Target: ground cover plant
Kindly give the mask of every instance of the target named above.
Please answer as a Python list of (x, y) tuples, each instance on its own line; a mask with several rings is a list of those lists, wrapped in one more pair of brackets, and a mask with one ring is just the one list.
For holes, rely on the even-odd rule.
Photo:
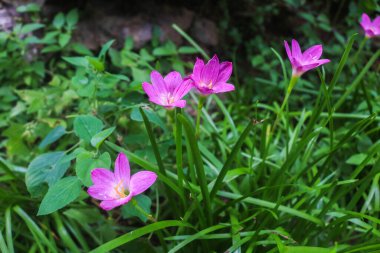
[[(39, 4), (20, 5), (16, 11), (27, 18), (0, 32), (0, 129), (0, 252), (272, 252), (287, 253), (380, 252), (380, 188), (379, 97), (380, 73), (380, 6), (376, 1), (346, 2), (332, 2), (338, 13), (330, 14), (324, 4), (290, 0), (265, 3), (242, 1), (242, 8), (255, 5), (256, 11), (237, 19), (228, 1), (220, 1), (215, 7), (222, 15), (218, 24), (227, 41), (214, 50), (202, 46), (176, 23), (170, 28), (184, 39), (182, 46), (170, 41), (159, 42), (159, 31), (143, 48), (135, 49), (133, 37), (126, 37), (121, 46), (111, 38), (97, 50), (91, 50), (73, 39), (73, 33), (78, 27), (82, 12), (77, 9), (56, 13), (51, 19), (43, 18)], [(271, 32), (265, 33), (265, 19), (285, 10), (299, 17), (298, 24), (281, 36)], [(242, 30), (239, 21), (249, 19), (248, 31)], [(274, 18), (271, 22), (277, 26), (281, 22)]]

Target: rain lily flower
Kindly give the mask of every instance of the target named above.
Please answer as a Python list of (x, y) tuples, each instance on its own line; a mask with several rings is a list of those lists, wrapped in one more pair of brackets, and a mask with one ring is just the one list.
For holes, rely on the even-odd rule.
[(91, 171), (91, 178), (94, 184), (88, 188), (88, 194), (95, 199), (101, 200), (100, 207), (107, 211), (127, 203), (135, 196), (140, 194), (147, 190), (156, 180), (157, 176), (154, 172), (148, 171), (140, 171), (131, 176), (130, 175), (130, 169), (129, 162), (124, 153), (120, 153), (115, 162), (115, 169), (114, 173), (107, 169), (101, 168), (97, 168)]
[(168, 109), (172, 109), (175, 107), (183, 108), (186, 104), (186, 100), (181, 99), (192, 89), (192, 85), (191, 80), (187, 79), (182, 79), (180, 73), (175, 71), (169, 73), (163, 78), (161, 74), (156, 71), (152, 71), (151, 75), (151, 80), (152, 84), (144, 82), (142, 85), (143, 89), (148, 96), (150, 101), (153, 103), (163, 106)]
[(193, 72), (190, 77), (192, 80), (194, 85), (201, 94), (205, 96), (215, 93), (220, 93), (227, 92), (235, 90), (234, 85), (227, 82), (231, 75), (233, 67), (231, 62), (221, 62), (220, 64), (218, 58), (215, 54), (214, 57), (205, 64), (204, 65), (204, 61), (198, 58), (197, 59), (193, 69)]
[(371, 23), (371, 20), (369, 16), (365, 13), (363, 13), (362, 16), (360, 24), (362, 27), (365, 33), (366, 38), (370, 38), (380, 36), (380, 16), (377, 16)]
[(284, 41), (285, 48), (289, 59), (291, 63), (293, 72), (292, 75), (299, 77), (304, 73), (319, 66), (331, 61), (328, 59), (320, 59), (323, 51), (322, 45), (317, 45), (313, 46), (308, 49), (303, 53), (302, 52), (298, 42), (293, 39), (292, 42), (292, 51), (289, 47), (287, 41)]

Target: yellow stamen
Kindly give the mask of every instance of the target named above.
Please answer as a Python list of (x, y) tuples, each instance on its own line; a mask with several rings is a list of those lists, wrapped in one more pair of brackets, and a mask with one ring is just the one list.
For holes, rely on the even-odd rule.
[[(117, 194), (122, 198), (126, 197), (125, 193), (123, 192), (125, 192), (124, 188), (122, 184), (122, 181), (120, 181), (114, 188)], [(121, 192), (119, 189), (120, 185), (121, 187)]]

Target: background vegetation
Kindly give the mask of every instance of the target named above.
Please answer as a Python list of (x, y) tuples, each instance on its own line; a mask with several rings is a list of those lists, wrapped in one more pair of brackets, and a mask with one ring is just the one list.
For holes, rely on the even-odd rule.
[[(170, 29), (184, 39), (182, 44), (160, 40), (160, 28), (156, 28), (148, 43), (138, 49), (131, 36), (120, 42), (107, 41), (100, 49), (92, 50), (72, 37), (82, 17), (88, 15), (81, 4), (72, 9), (44, 16), (39, 5), (30, 4), (17, 7), (20, 17), (11, 27), (0, 32), (0, 250), (4, 252), (160, 252), (380, 252), (379, 130), (380, 88), (379, 39), (369, 40), (360, 53), (359, 48), (363, 35), (358, 22), (363, 11), (374, 17), (380, 13), (380, 5), (376, 0), (352, 1), (248, 1), (198, 1), (194, 3), (165, 1), (161, 4), (188, 8), (196, 13), (196, 17), (206, 17), (216, 24), (219, 44), (213, 45), (198, 44), (177, 25)], [(232, 81), (237, 91), (223, 95), (209, 97), (202, 112), (201, 134), (198, 140), (193, 137), (198, 95), (192, 92), (188, 99), (188, 104), (181, 117), (149, 103), (141, 88), (141, 82), (149, 80), (149, 74), (154, 68), (164, 74), (173, 69), (185, 74), (190, 74), (196, 57), (209, 58), (215, 51), (222, 60), (231, 60), (234, 65)], [(95, 167), (110, 168), (119, 151), (127, 154), (133, 171), (144, 169), (158, 172), (159, 179), (152, 189), (136, 199), (140, 206), (157, 221), (152, 221), (130, 204), (110, 212), (102, 211), (84, 190), (91, 184), (89, 173)], [(294, 89), (287, 108), (273, 134), (272, 125), (283, 99), (291, 71), (282, 42), (295, 37), (304, 49), (315, 44), (324, 44), (324, 58), (332, 59), (330, 63), (319, 69), (305, 74)], [(182, 128), (182, 138), (173, 138), (173, 129)], [(204, 198), (203, 189), (210, 191), (210, 198)], [(185, 181), (178, 181), (183, 171)]]

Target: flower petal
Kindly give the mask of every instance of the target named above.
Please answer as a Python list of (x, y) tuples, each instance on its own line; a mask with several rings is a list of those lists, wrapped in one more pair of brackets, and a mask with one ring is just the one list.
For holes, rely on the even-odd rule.
[(306, 50), (303, 54), (303, 60), (306, 61), (317, 60), (321, 57), (323, 50), (323, 49), (322, 45), (315, 45)]
[(380, 16), (378, 16), (372, 21), (372, 25), (376, 28), (376, 26), (379, 31), (380, 29)]
[(122, 182), (125, 189), (128, 188), (130, 179), (130, 167), (128, 159), (124, 153), (119, 153), (119, 154), (115, 162), (115, 173), (114, 171), (115, 178), (117, 182), (118, 183)]
[(331, 62), (330, 61), (329, 59), (320, 59), (322, 60), (318, 60), (317, 62), (319, 65), (318, 66)]
[(173, 105), (173, 106), (181, 108), (184, 108), (186, 105), (186, 100), (180, 100), (176, 101)]
[(157, 97), (158, 95), (152, 85), (148, 83), (144, 82), (142, 83), (142, 87), (144, 91), (148, 96), (150, 98)]
[(153, 85), (153, 87), (156, 91), (157, 94), (166, 93), (168, 92), (166, 84), (161, 74), (157, 71), (152, 71), (150, 77), (151, 77), (151, 81)]
[(110, 170), (102, 168), (97, 168), (91, 171), (91, 178), (94, 184), (105, 185), (111, 185), (115, 183), (115, 177), (113, 173)]
[(177, 86), (179, 86), (182, 82), (182, 78), (180, 73), (176, 71), (173, 71), (169, 73), (164, 77), (164, 80), (167, 86), (168, 92), (173, 93)]
[(219, 72), (219, 60), (215, 54), (214, 57), (204, 66), (202, 70), (201, 75), (200, 81), (208, 85), (208, 84), (213, 83), (215, 84), (216, 83)]
[(294, 39), (292, 39), (292, 55), (295, 59), (300, 60), (302, 56), (302, 52), (298, 42)]
[(213, 93), (218, 93), (229, 92), (235, 90), (235, 86), (231, 84), (227, 83), (219, 83), (213, 87)]
[(118, 199), (110, 200), (104, 200), (100, 203), (100, 207), (104, 210), (108, 211), (114, 208), (125, 204), (131, 200), (132, 199), (132, 195), (130, 193), (127, 197)]
[(191, 77), (194, 81), (195, 82), (200, 82), (201, 73), (204, 66), (204, 61), (198, 58), (197, 58), (193, 68), (193, 72), (191, 76)]
[(369, 27), (367, 26), (371, 26), (371, 20), (369, 16), (365, 13), (363, 13), (361, 19), (361, 23), (360, 21), (361, 26), (365, 29)]
[(284, 41), (284, 45), (286, 50), (287, 55), (291, 63), (292, 63), (293, 59), (292, 53), (291, 49), (290, 49), (287, 41)]
[(110, 200), (118, 198), (116, 192), (112, 186), (113, 185), (93, 185), (88, 188), (87, 193), (93, 198), (100, 200)]
[(299, 74), (302, 74), (306, 72), (319, 66), (321, 64), (317, 63), (312, 63), (314, 64), (305, 65), (301, 66), (298, 71)]
[(222, 62), (219, 66), (219, 74), (217, 79), (217, 83), (220, 82), (227, 82), (230, 77), (232, 73), (233, 67), (232, 62)]
[(140, 171), (133, 175), (132, 176), (130, 182), (129, 190), (133, 196), (135, 196), (145, 191), (146, 190), (156, 181), (157, 177), (156, 173), (149, 171)]
[(176, 100), (182, 99), (194, 86), (193, 85), (193, 81), (190, 79), (184, 79), (182, 83), (178, 86), (176, 88), (173, 95), (174, 96)]

